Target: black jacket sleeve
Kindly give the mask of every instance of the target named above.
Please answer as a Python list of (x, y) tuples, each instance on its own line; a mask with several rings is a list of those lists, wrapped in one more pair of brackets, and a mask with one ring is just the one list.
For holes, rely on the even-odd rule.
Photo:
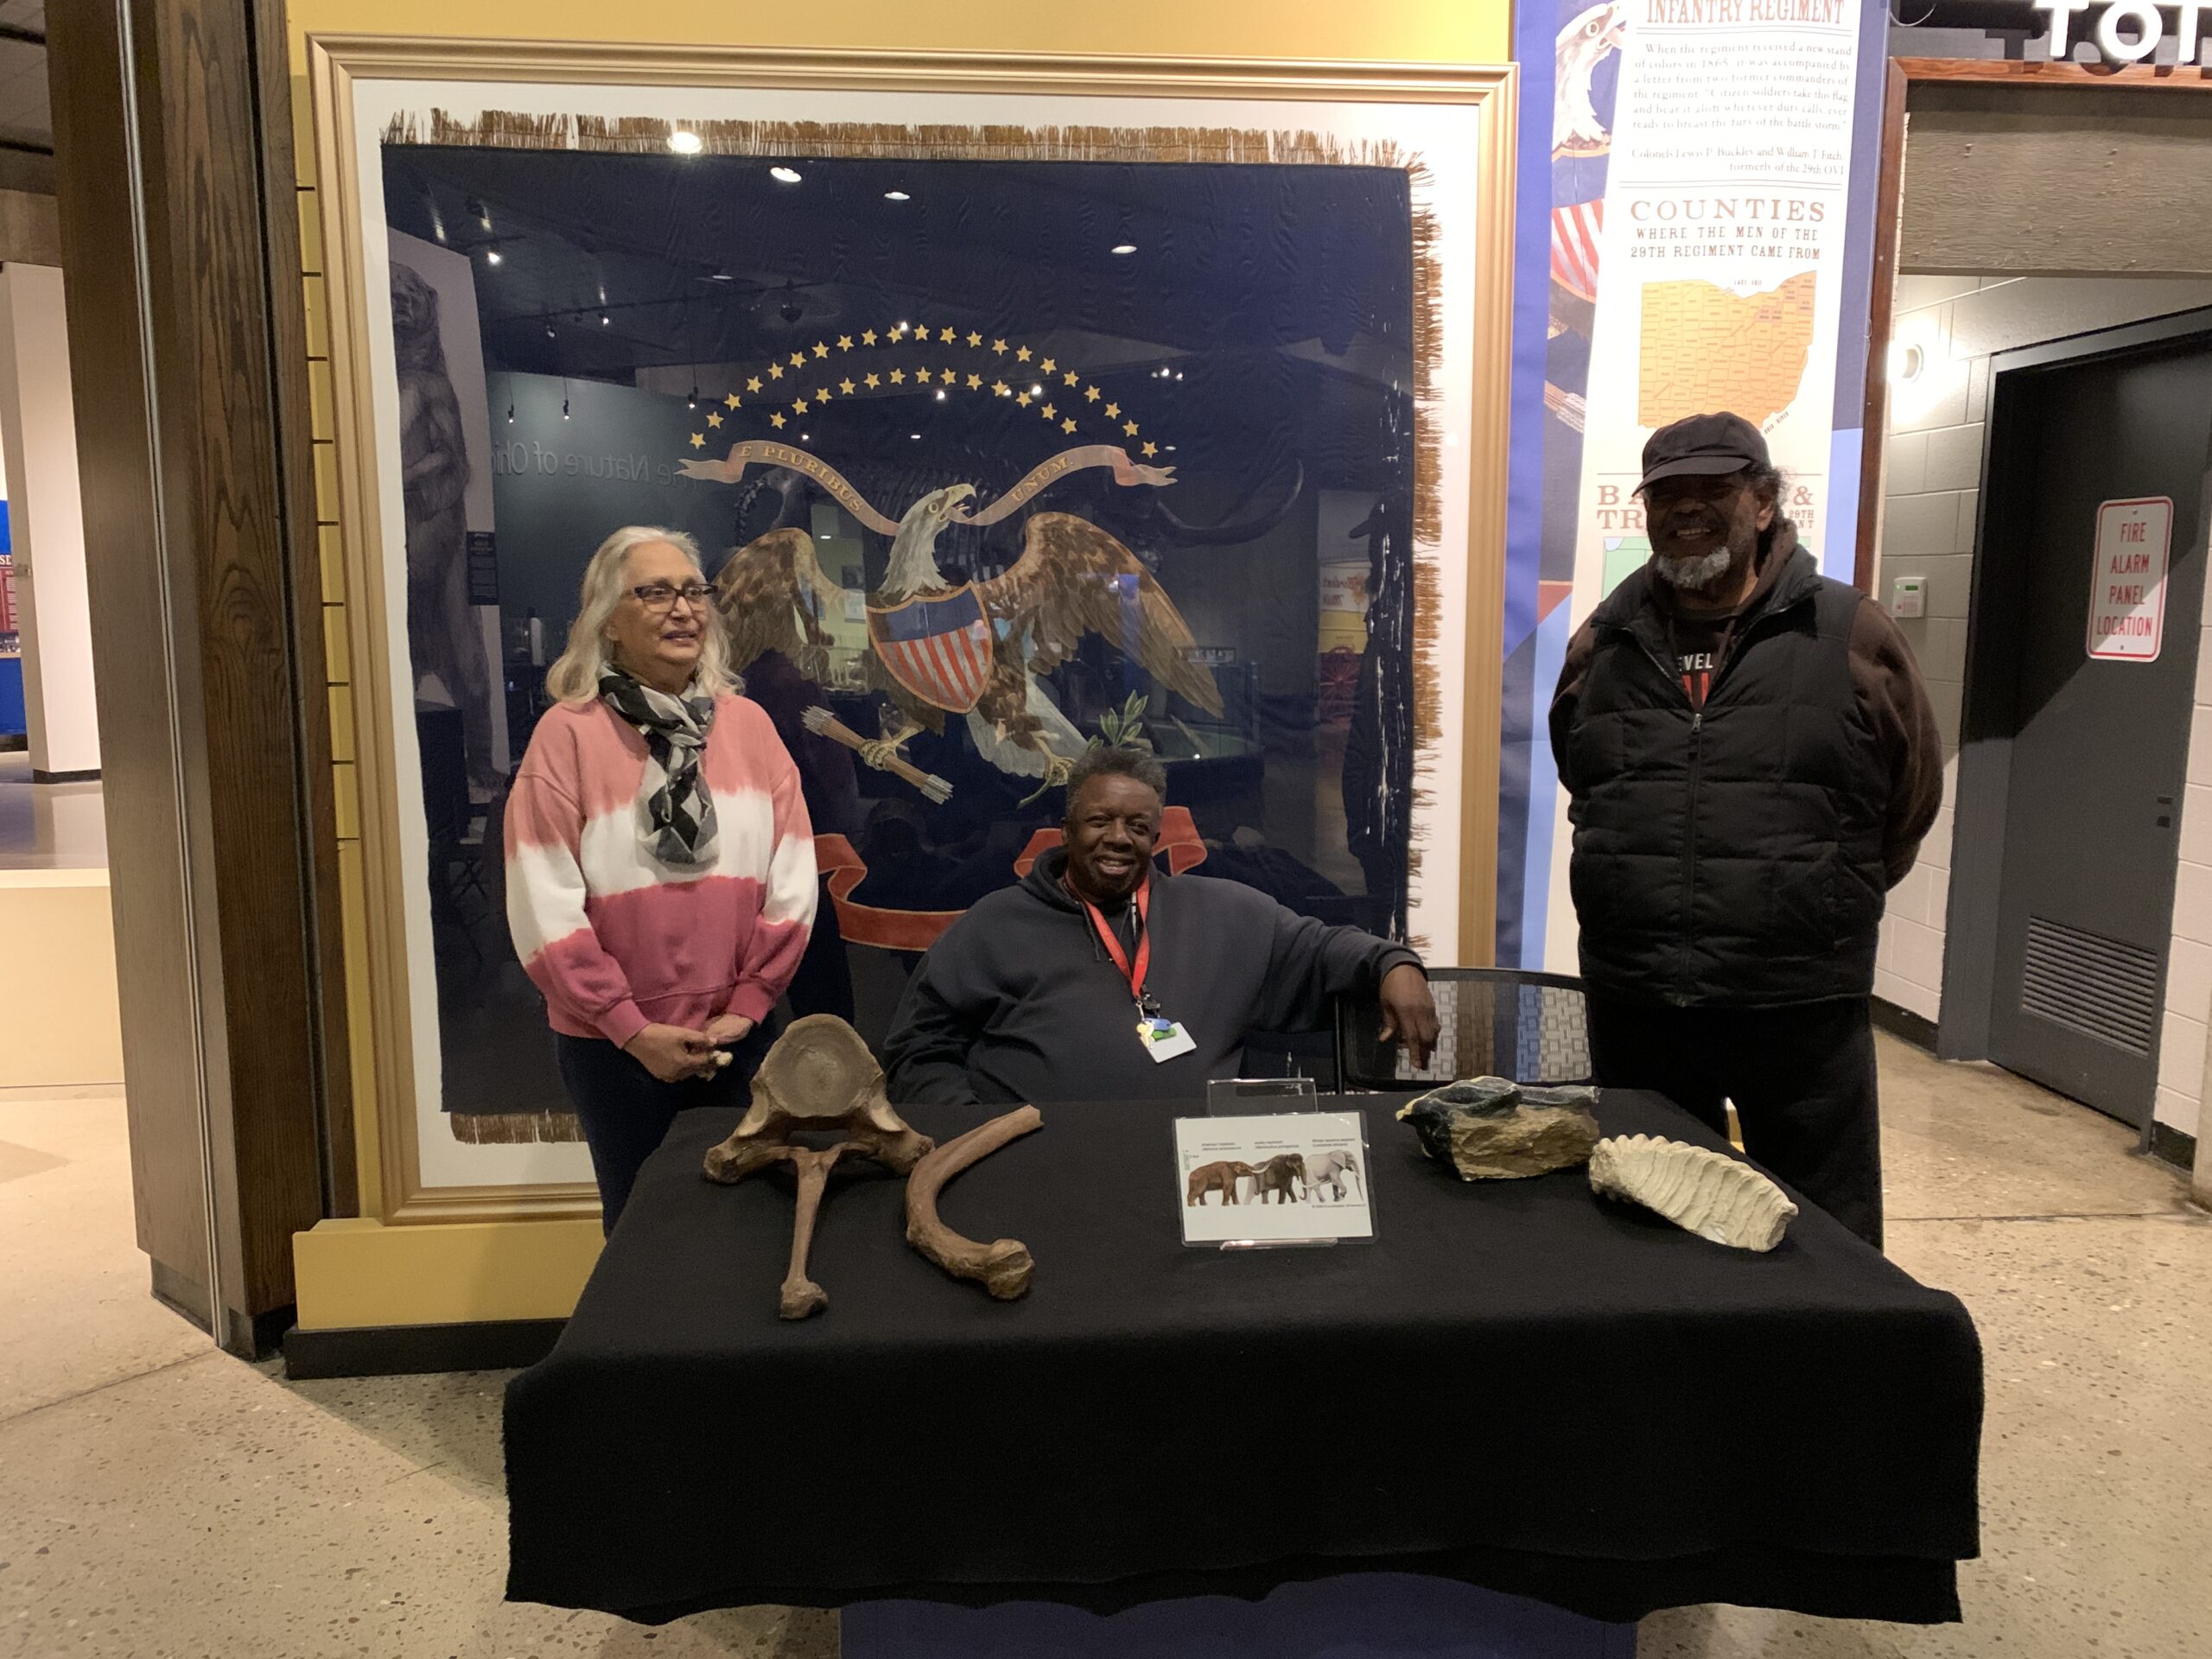
[(1257, 1028), (1268, 1031), (1292, 1031), (1320, 1027), (1330, 1022), (1334, 998), (1342, 995), (1372, 995), (1389, 970), (1404, 963), (1420, 967), (1418, 956), (1406, 947), (1349, 926), (1330, 926), (1268, 900), (1273, 913), (1268, 964)]
[(963, 969), (967, 965), (958, 951), (943, 948), (953, 938), (950, 931), (923, 957), (900, 1000), (884, 1046), (887, 1096), (895, 1106), (913, 1103), (967, 1104), (981, 1098), (966, 1067), (966, 1056), (982, 1033), (995, 1001)]

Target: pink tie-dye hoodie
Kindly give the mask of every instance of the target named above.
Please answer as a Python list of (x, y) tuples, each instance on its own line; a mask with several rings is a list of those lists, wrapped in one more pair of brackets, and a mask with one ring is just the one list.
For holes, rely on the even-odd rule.
[(514, 944), (530, 977), (545, 996), (555, 1031), (624, 1045), (651, 1022), (697, 1029), (724, 1012), (760, 1021), (795, 974), (813, 918), (818, 887), (810, 829), (796, 768), (766, 714), (746, 698), (722, 693), (702, 761), (719, 826), (713, 862), (699, 868), (663, 864), (641, 842), (639, 796), (648, 761), (645, 739), (602, 702), (557, 705), (539, 721), (513, 785), (505, 822), (509, 921)]

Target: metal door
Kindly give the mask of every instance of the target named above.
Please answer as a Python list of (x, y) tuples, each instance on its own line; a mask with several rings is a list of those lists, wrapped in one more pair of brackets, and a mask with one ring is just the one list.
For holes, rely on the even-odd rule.
[[(1989, 1052), (1995, 1062), (2139, 1128), (2152, 1111), (2204, 581), (2206, 472), (2212, 457), (2212, 343), (2200, 334), (2091, 360), (2061, 361), (1997, 376), (1980, 559), (2014, 564), (2010, 765), (2004, 821)], [(2156, 574), (2160, 522), (2170, 524), (2163, 608), (2128, 587)], [(1990, 686), (1989, 651), (1977, 639), (1977, 686)], [(1961, 844), (1954, 864), (1975, 856)]]

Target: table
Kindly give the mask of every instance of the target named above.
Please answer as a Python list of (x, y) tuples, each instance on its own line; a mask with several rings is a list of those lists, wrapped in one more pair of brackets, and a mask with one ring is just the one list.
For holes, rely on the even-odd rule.
[[(1046, 1107), (1044, 1127), (955, 1179), (940, 1207), (961, 1232), (1025, 1240), (1039, 1264), (1030, 1295), (1005, 1305), (941, 1274), (903, 1243), (899, 1181), (872, 1168), (832, 1181), (810, 1267), (832, 1299), (825, 1313), (796, 1326), (774, 1318), (793, 1211), (785, 1176), (720, 1189), (698, 1174), (701, 1154), (734, 1126), (730, 1110), (685, 1113), (652, 1161), (553, 1354), (510, 1383), (505, 1412), (512, 1535), (508, 1596), (658, 1622), (718, 1605), (919, 1599), (975, 1605), (1036, 1599), (1108, 1613), (1179, 1595), (1262, 1596), (1275, 1586), (1361, 1569), (1456, 1579), (1613, 1622), (1688, 1602), (1726, 1601), (1834, 1616), (1934, 1622), (1957, 1618), (1955, 1561), (1975, 1554), (1981, 1357), (1968, 1315), (1808, 1206), (1773, 1254), (1737, 1253), (1590, 1194), (1583, 1172), (1469, 1185), (1422, 1158), (1391, 1096), (1344, 1096), (1366, 1112), (1380, 1237), (1318, 1250), (1194, 1251), (1179, 1238), (1170, 1106), (1160, 1103)], [(1719, 1144), (1688, 1116), (1656, 1096), (1609, 1090), (1598, 1109), (1605, 1129)], [(941, 1107), (911, 1115), (942, 1141), (995, 1113)]]

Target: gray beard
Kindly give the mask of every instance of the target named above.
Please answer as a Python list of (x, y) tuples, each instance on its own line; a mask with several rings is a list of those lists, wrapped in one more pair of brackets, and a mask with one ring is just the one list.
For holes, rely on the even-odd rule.
[(1704, 556), (1669, 558), (1662, 555), (1653, 561), (1658, 575), (1679, 590), (1699, 593), (1716, 582), (1728, 569), (1734, 550), (1726, 544)]

